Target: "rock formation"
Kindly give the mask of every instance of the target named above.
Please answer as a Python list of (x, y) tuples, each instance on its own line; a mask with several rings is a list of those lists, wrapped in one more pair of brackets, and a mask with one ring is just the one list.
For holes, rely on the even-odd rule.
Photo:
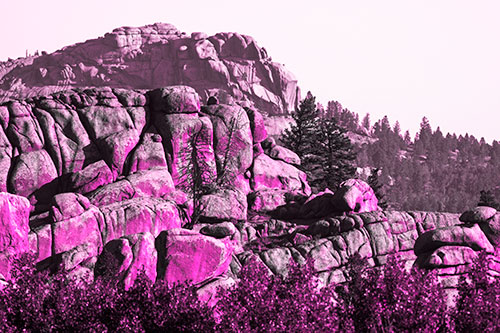
[[(201, 283), (227, 271), (233, 252), (243, 244), (233, 223), (245, 223), (248, 215), (248, 196), (252, 197), (262, 189), (282, 195), (309, 196), (311, 192), (304, 173), (278, 155), (268, 156), (260, 146), (267, 137), (260, 112), (234, 104), (215, 104), (202, 106), (197, 92), (189, 86), (171, 86), (148, 91), (142, 91), (108, 88), (78, 89), (22, 100), (11, 100), (0, 105), (0, 136), (2, 140), (1, 171), (3, 242), (1, 253), (6, 262), (15, 254), (28, 249), (36, 255), (39, 267), (65, 271), (69, 274), (87, 278), (112, 270), (128, 284), (132, 283), (139, 267), (146, 266), (152, 279), (159, 278), (172, 282), (188, 277)], [(184, 245), (174, 246), (176, 242), (197, 248), (209, 256), (212, 247), (214, 257), (199, 257), (196, 263), (184, 263), (183, 258), (196, 256), (191, 252), (181, 255)], [(190, 222), (196, 207), (200, 208), (198, 230), (188, 232), (181, 228)], [(166, 256), (172, 256), (175, 249), (180, 257), (176, 263), (162, 264)], [(281, 202), (252, 209), (257, 213), (275, 209)], [(100, 257), (117, 258), (117, 266)], [(221, 256), (227, 258), (218, 264), (211, 261)], [(156, 276), (157, 265), (166, 271)], [(1, 272), (8, 275), (8, 263)], [(158, 246), (159, 238), (168, 245)], [(186, 271), (187, 267), (194, 270), (192, 275)]]
[[(272, 61), (265, 49), (260, 47), (252, 37), (235, 33), (219, 33), (213, 36), (208, 36), (203, 33), (193, 33), (189, 37), (171, 24), (157, 23), (141, 27), (120, 27), (102, 37), (66, 47), (53, 53), (36, 56), (0, 63), (0, 102), (10, 98), (29, 97), (67, 90), (73, 87), (104, 87), (135, 89), (151, 89), (172, 85), (184, 84), (193, 87), (201, 97), (202, 102), (206, 103), (209, 96), (218, 96), (221, 103), (225, 104), (227, 98), (234, 98), (240, 105), (257, 109), (266, 115), (285, 115), (294, 110), (301, 97), (296, 78), (281, 64)], [(269, 117), (269, 129), (277, 130), (273, 117)], [(284, 120), (277, 120), (278, 124)]]
[(139, 28), (121, 28), (103, 37), (65, 48), (52, 54), (0, 65), (0, 85), (4, 99), (0, 105), (0, 273), (8, 280), (11, 258), (27, 250), (35, 255), (38, 268), (61, 272), (85, 280), (112, 273), (129, 288), (141, 270), (153, 281), (162, 279), (168, 283), (190, 280), (198, 286), (200, 297), (211, 300), (217, 287), (235, 284), (240, 267), (253, 257), (260, 261), (274, 274), (286, 274), (290, 260), (302, 263), (311, 258), (323, 283), (345, 282), (344, 268), (348, 258), (358, 253), (372, 265), (384, 265), (389, 255), (396, 255), (410, 267), (414, 264), (436, 270), (447, 288), (453, 289), (479, 251), (491, 253), (491, 274), (500, 274), (497, 248), (500, 243), (500, 214), (494, 208), (478, 207), (459, 216), (445, 213), (381, 211), (373, 191), (364, 181), (349, 179), (334, 193), (328, 190), (312, 195), (297, 154), (275, 143), (272, 124), (282, 121), (268, 116), (288, 114), (300, 97), (295, 78), (280, 65), (273, 62), (251, 37), (234, 34), (219, 34), (209, 37), (201, 33), (186, 36), (170, 25), (157, 24)]

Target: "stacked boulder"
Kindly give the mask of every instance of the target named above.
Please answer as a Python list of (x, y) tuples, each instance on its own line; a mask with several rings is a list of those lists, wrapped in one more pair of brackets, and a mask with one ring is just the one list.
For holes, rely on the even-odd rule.
[(424, 233), (416, 241), (414, 250), (418, 258), (418, 263), (420, 267), (433, 269), (437, 271), (438, 277), (445, 287), (451, 290), (455, 290), (461, 277), (470, 271), (470, 265), (478, 256), (479, 252), (483, 251), (487, 253), (489, 273), (492, 276), (500, 276), (500, 258), (498, 250), (500, 229), (500, 215), (493, 207), (479, 206), (462, 214), (459, 218), (460, 224), (444, 227)]
[[(1, 273), (8, 275), (8, 258), (28, 249), (35, 255), (39, 268), (66, 272), (70, 275), (92, 279), (95, 274), (116, 273), (128, 286), (132, 283), (139, 269), (144, 268), (151, 279), (164, 279), (171, 282), (188, 278), (203, 285), (227, 271), (233, 254), (241, 249), (241, 236), (234, 224), (246, 222), (248, 213), (248, 199), (261, 189), (271, 190), (277, 183), (281, 194), (308, 196), (311, 192), (304, 173), (285, 161), (280, 154), (269, 156), (260, 146), (267, 136), (260, 112), (234, 104), (220, 104), (214, 97), (210, 104), (202, 107), (197, 92), (189, 86), (171, 86), (149, 91), (142, 91), (108, 88), (76, 89), (26, 100), (11, 100), (0, 105), (0, 135), (4, 168), (0, 169), (2, 210), (0, 218), (5, 225), (0, 257), (4, 262)], [(201, 208), (195, 230), (187, 231), (181, 228), (189, 223), (196, 207)], [(276, 202), (260, 212), (274, 209), (282, 202)], [(277, 150), (285, 148), (274, 145)]]
[(131, 89), (150, 89), (182, 83), (193, 87), (205, 102), (219, 91), (230, 95), (247, 106), (257, 109), (269, 115), (285, 115), (294, 111), (300, 99), (300, 91), (295, 77), (282, 64), (272, 61), (264, 48), (260, 47), (252, 37), (235, 33), (220, 33), (210, 36), (200, 32), (193, 33), (189, 36), (168, 23), (156, 23), (140, 27), (120, 27), (101, 37), (66, 47), (53, 53), (28, 58), (24, 61), (0, 63), (0, 102), (13, 97), (21, 98), (39, 95), (45, 95), (75, 87), (101, 87), (106, 86)]

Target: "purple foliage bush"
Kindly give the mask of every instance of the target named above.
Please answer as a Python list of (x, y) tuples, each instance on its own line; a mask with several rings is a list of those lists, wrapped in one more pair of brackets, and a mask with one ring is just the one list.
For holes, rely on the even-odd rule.
[(316, 281), (313, 277), (313, 270), (311, 262), (301, 267), (295, 264), (291, 264), (286, 277), (270, 275), (267, 269), (256, 261), (252, 260), (243, 267), (240, 273), (240, 283), (228, 290), (220, 290), (220, 298), (215, 309), (219, 316), (218, 330), (226, 332), (315, 332), (336, 331), (343, 327), (337, 312), (340, 307), (334, 306), (335, 295), (331, 287), (318, 290)]
[(461, 277), (458, 290), (459, 291), (453, 316), (453, 323), (457, 332), (496, 332), (500, 331), (500, 282), (497, 276), (491, 276), (488, 271), (488, 254), (482, 252), (474, 262), (471, 272), (466, 280), (465, 276)]
[(351, 331), (362, 332), (398, 332), (405, 331), (434, 332), (446, 329), (448, 320), (444, 291), (438, 282), (435, 273), (414, 268), (409, 272), (405, 270), (400, 260), (395, 257), (389, 257), (387, 263), (382, 267), (367, 267), (366, 263), (356, 255), (348, 262), (347, 269), (348, 280), (346, 285), (337, 287), (337, 291), (347, 307), (345, 311), (346, 317), (342, 319), (350, 323)]
[(418, 269), (406, 270), (397, 258), (391, 256), (384, 267), (370, 267), (358, 257), (353, 257), (345, 267), (346, 283), (320, 288), (310, 260), (303, 267), (291, 262), (286, 276), (273, 276), (259, 261), (252, 260), (242, 267), (238, 284), (228, 289), (219, 289), (217, 302), (213, 308), (198, 300), (195, 288), (186, 284), (178, 284), (171, 287), (162, 282), (151, 283), (143, 273), (128, 291), (111, 276), (98, 277), (94, 282), (77, 282), (62, 275), (36, 271), (29, 256), (25, 255), (15, 261), (11, 281), (0, 293), (0, 332), (78, 332), (82, 331), (115, 332), (334, 332), (459, 332), (498, 331), (500, 327), (500, 283), (495, 279), (489, 278), (485, 255), (481, 255), (468, 279), (461, 282), (455, 308), (447, 309), (444, 295), (435, 273)]

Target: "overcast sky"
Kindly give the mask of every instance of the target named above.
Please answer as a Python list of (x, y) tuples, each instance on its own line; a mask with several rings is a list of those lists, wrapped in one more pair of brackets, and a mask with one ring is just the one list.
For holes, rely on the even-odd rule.
[(261, 47), (265, 47), (274, 60), (283, 64), (296, 75), (304, 96), (309, 89), (324, 106), (330, 100), (338, 100), (345, 107), (363, 116), (369, 112), (373, 120), (387, 115), (392, 124), (399, 119), (402, 129), (417, 130), (423, 116), (429, 118), (432, 128), (440, 126), (443, 132), (469, 133), (479, 138), (483, 136), (488, 141), (500, 139), (500, 1), (425, 0), (307, 1), (195, 1), (101, 0), (71, 1), (63, 0), (16, 1), (0, 0), (0, 61), (25, 55), (26, 50), (32, 53), (37, 50), (52, 52), (64, 46), (101, 36), (119, 26), (138, 26), (160, 22), (172, 23), (180, 30), (188, 33), (202, 31), (212, 35), (218, 32), (236, 32), (253, 36)]

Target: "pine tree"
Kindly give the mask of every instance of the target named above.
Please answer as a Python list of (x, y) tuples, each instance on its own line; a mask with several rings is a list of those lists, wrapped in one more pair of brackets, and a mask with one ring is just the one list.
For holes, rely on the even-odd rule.
[(300, 102), (299, 108), (292, 114), (295, 124), (291, 126), (291, 128), (285, 130), (283, 136), (281, 137), (281, 141), (285, 147), (290, 149), (296, 153), (300, 158), (303, 165), (307, 165), (308, 154), (311, 152), (311, 148), (315, 145), (313, 137), (317, 127), (319, 115), (319, 111), (316, 106), (315, 97), (308, 91), (306, 98)]
[(491, 190), (481, 190), (480, 193), (480, 197), (479, 201), (478, 206), (486, 206), (491, 207), (496, 209), (500, 209), (500, 205), (499, 204), (496, 200)]
[(310, 185), (319, 189), (323, 189), (327, 187), (332, 190), (336, 190), (342, 181), (346, 180), (354, 176), (355, 170), (353, 163), (356, 158), (351, 141), (345, 134), (346, 130), (337, 124), (336, 120), (333, 118), (329, 120), (322, 120), (319, 124), (315, 137), (315, 143), (313, 151), (314, 160), (318, 165), (317, 172), (313, 174), (310, 181)]
[(370, 133), (371, 130), (370, 115), (368, 112), (363, 119), (362, 122), (363, 129), (364, 128)]
[(378, 205), (383, 209), (387, 209), (389, 204), (385, 201), (384, 197), (385, 197), (383, 193), (382, 192), (382, 187), (384, 186), (379, 183), (379, 179), (378, 177), (380, 169), (378, 168), (371, 168), (371, 173), (367, 181), (368, 185), (372, 188), (378, 200)]
[[(314, 96), (308, 91), (307, 97), (301, 102), (299, 107), (293, 115), (295, 123), (290, 129), (287, 129), (281, 139), (282, 144), (296, 153), (301, 158), (301, 169), (307, 174), (309, 183), (315, 189), (323, 189), (327, 187), (333, 190), (337, 189), (340, 183), (345, 180), (353, 177), (355, 170), (353, 163), (356, 157), (351, 143), (349, 139), (345, 134), (347, 130), (338, 125), (334, 117), (327, 119), (320, 119), (316, 105)], [(330, 107), (333, 105), (329, 103)]]

